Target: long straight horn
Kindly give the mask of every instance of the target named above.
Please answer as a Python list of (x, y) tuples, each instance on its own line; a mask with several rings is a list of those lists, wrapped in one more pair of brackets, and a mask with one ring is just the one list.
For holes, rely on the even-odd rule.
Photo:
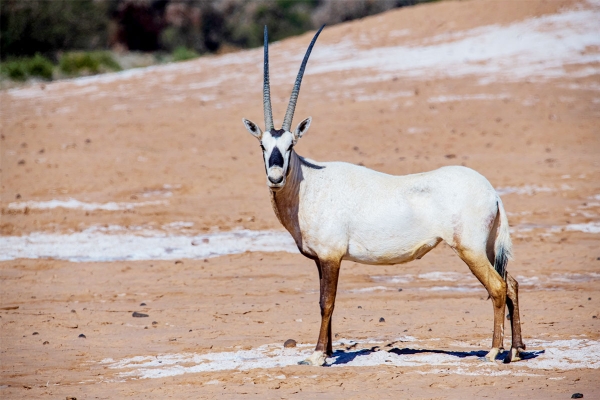
[(282, 128), (284, 130), (289, 131), (292, 121), (297, 101), (304, 72), (305, 68), (313, 47), (319, 35), (325, 26), (324, 24), (316, 33), (311, 42), (307, 50), (302, 63), (296, 79), (285, 116)]
[(263, 94), (263, 98), (264, 114), (266, 131), (270, 131), (274, 128), (270, 94), (269, 73), (268, 43), (268, 34), (267, 27), (265, 24), (264, 31), (264, 73)]

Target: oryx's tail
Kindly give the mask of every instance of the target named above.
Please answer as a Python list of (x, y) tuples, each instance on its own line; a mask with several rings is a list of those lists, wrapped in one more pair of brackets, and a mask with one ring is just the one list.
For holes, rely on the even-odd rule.
[(499, 219), (494, 246), (495, 253), (494, 268), (500, 275), (504, 279), (506, 279), (506, 267), (508, 260), (512, 258), (512, 243), (510, 237), (508, 219), (501, 200), (499, 196), (498, 196), (497, 200)]

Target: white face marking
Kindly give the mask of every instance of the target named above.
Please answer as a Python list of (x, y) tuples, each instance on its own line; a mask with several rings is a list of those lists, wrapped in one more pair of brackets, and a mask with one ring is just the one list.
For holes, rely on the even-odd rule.
[(263, 156), (267, 177), (267, 185), (273, 189), (280, 189), (285, 185), (292, 145), (294, 144), (293, 136), (291, 132), (287, 131), (280, 136), (273, 137), (270, 132), (264, 132), (261, 139), (261, 145), (263, 149)]

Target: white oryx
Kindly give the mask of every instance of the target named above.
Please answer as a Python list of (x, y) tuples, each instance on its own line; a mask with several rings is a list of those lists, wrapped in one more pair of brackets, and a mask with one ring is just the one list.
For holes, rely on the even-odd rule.
[(471, 169), (460, 166), (445, 167), (429, 172), (404, 176), (393, 176), (344, 162), (317, 162), (300, 157), (292, 148), (309, 129), (311, 118), (304, 119), (292, 132), (290, 128), (304, 71), (313, 46), (323, 27), (315, 35), (308, 48), (298, 73), (281, 130), (274, 129), (270, 96), (268, 64), (268, 35), (264, 29), (264, 75), (263, 98), (266, 129), (264, 133), (254, 122), (242, 119), (246, 129), (260, 141), (273, 208), (280, 222), (290, 232), (302, 254), (316, 262), (320, 280), (320, 303), (322, 320), (315, 352), (300, 364), (323, 365), (327, 356), (332, 354), (332, 333), (331, 322), (341, 261), (348, 260), (367, 264), (390, 265), (421, 258), (443, 240), (457, 253), (487, 290), (493, 302), (494, 314), (494, 329), (492, 347), (486, 357), (492, 362), (503, 347), (505, 305), (508, 305), (512, 328), (512, 346), (504, 362), (516, 361), (525, 347), (521, 335), (518, 301), (518, 283), (505, 269), (511, 254), (511, 243), (507, 218), (501, 199), (490, 183), (483, 176)]

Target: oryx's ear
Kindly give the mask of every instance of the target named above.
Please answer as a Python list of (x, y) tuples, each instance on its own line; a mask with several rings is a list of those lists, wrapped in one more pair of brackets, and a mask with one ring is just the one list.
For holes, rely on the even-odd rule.
[(247, 130), (255, 137), (260, 140), (262, 136), (263, 132), (262, 131), (256, 124), (251, 121), (244, 118), (242, 120)]
[(299, 123), (294, 132), (294, 139), (297, 140), (301, 138), (308, 130), (310, 126), (313, 117), (309, 117)]

